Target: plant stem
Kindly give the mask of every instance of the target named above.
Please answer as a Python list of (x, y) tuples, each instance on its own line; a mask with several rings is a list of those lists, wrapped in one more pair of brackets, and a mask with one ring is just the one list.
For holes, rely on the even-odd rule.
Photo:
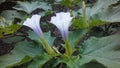
[(82, 7), (83, 17), (85, 25), (85, 27), (89, 27), (89, 24), (87, 23), (86, 10), (86, 6), (84, 1), (82, 1)]
[(40, 37), (41, 41), (41, 42), (43, 46), (47, 52), (47, 53), (51, 55), (55, 55), (55, 52), (54, 51), (45, 39), (44, 37)]
[(86, 17), (86, 6), (84, 1), (82, 1), (82, 7), (83, 17)]
[(69, 57), (72, 55), (72, 50), (73, 52), (72, 48), (69, 43), (68, 40), (65, 40), (65, 47), (66, 51), (65, 55)]

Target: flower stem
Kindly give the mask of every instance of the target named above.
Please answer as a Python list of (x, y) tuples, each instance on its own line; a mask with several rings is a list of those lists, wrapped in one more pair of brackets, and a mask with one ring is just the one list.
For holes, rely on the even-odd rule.
[(41, 42), (43, 46), (47, 52), (47, 53), (51, 55), (55, 55), (55, 54), (54, 50), (53, 50), (45, 39), (44, 37), (40, 37), (41, 41)]
[(89, 25), (87, 21), (86, 12), (86, 6), (84, 1), (82, 1), (82, 9), (84, 22), (85, 23), (85, 27), (89, 27)]
[(65, 40), (65, 47), (66, 51), (65, 55), (69, 57), (71, 56), (73, 51), (72, 48), (69, 43), (68, 40)]

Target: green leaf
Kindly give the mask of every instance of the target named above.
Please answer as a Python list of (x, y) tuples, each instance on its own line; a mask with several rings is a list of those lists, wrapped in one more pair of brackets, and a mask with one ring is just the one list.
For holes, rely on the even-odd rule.
[(11, 34), (16, 32), (21, 26), (22, 25), (14, 24), (12, 23), (18, 23), (16, 22), (15, 22), (15, 18), (22, 19), (23, 19), (24, 14), (16, 11), (14, 10), (6, 10), (2, 12), (0, 18), (0, 37), (2, 37), (7, 34)]
[(97, 19), (92, 19), (88, 22), (89, 26), (89, 27), (100, 26), (100, 25), (109, 24), (109, 22), (107, 22)]
[(24, 14), (16, 11), (17, 10), (4, 10), (1, 14), (2, 17), (5, 18), (6, 22), (10, 23), (8, 22), (11, 21), (12, 21), (16, 18), (22, 19), (24, 16)]
[(61, 0), (61, 2), (60, 0), (61, 4), (66, 6), (72, 8), (78, 4), (81, 4), (79, 3), (83, 0), (73, 0), (75, 1), (71, 0)]
[(95, 19), (97, 18), (97, 19), (108, 22), (120, 22), (120, 5), (119, 4), (115, 6), (112, 6), (112, 5), (117, 3), (120, 2), (119, 0), (98, 0), (94, 5), (92, 8), (87, 8), (86, 12), (87, 10), (87, 16), (89, 20), (91, 16), (92, 17)]
[(28, 1), (24, 2), (18, 1), (16, 2), (19, 4), (14, 7), (13, 8), (17, 10), (24, 11), (29, 14), (33, 12), (35, 10), (39, 8), (42, 8), (43, 10), (47, 10), (51, 9), (50, 5), (46, 3), (42, 2), (36, 2), (38, 1), (34, 2), (26, 2)]
[[(32, 57), (28, 56), (24, 56), (23, 60), (22, 58), (20, 62), (19, 62), (12, 65), (4, 67), (6, 68), (11, 68), (15, 66), (19, 66), (19, 65), (23, 64), (32, 60)], [(8, 61), (9, 61), (9, 60), (8, 59)], [(7, 61), (6, 60), (6, 62), (7, 62)]]
[(120, 57), (119, 59), (120, 55), (120, 34), (115, 34), (117, 35), (113, 35), (105, 37), (100, 38), (92, 37), (86, 41), (84, 42), (83, 46), (84, 50), (82, 54), (82, 59), (80, 61), (81, 66), (82, 64), (89, 63), (91, 61), (97, 61), (105, 66), (109, 68), (119, 68), (120, 66)]
[(15, 33), (21, 26), (16, 24), (13, 24), (13, 25), (6, 27), (2, 28), (4, 27), (0, 28), (0, 38), (4, 37), (4, 35)]
[[(86, 7), (86, 15), (87, 25), (86, 22), (84, 20), (86, 19), (84, 17), (80, 17), (80, 18), (74, 20), (73, 22), (73, 26), (75, 26), (79, 28), (85, 28), (97, 26), (107, 24), (116, 22), (120, 22), (120, 4), (119, 6), (120, 1), (118, 0), (104, 0), (106, 1), (102, 0), (97, 0), (97, 2), (91, 7)], [(80, 14), (83, 15), (82, 9), (80, 9), (77, 11), (77, 13), (74, 10), (73, 13), (74, 17), (76, 14), (79, 15), (77, 14), (78, 13), (82, 13)]]
[(97, 16), (99, 17), (97, 18), (103, 21), (110, 22), (120, 22), (120, 5), (116, 7), (111, 7), (107, 9), (100, 13), (96, 14), (95, 18)]
[(71, 7), (71, 0), (62, 0), (61, 3), (62, 4), (66, 6)]
[(83, 28), (87, 28), (88, 26), (87, 27), (85, 22), (84, 24), (84, 18), (82, 16), (81, 18), (75, 19), (73, 20), (73, 24), (71, 24), (77, 28), (81, 28), (79, 29)]
[(85, 24), (84, 19), (85, 18), (81, 17), (77, 19), (72, 20), (74, 21), (73, 22), (72, 26), (74, 26), (79, 29), (87, 28), (91, 28), (95, 26), (100, 26), (101, 25), (108, 24), (108, 22), (102, 21), (98, 19), (91, 18), (91, 20), (90, 20), (86, 23)]
[(40, 44), (31, 43), (33, 42), (30, 43), (26, 41), (22, 42), (21, 42), (17, 44), (13, 50), (9, 53), (5, 55), (1, 56), (0, 57), (0, 68), (11, 68), (11, 67), (19, 65), (25, 63), (29, 61), (34, 57), (37, 55), (39, 55), (43, 54), (43, 48), (38, 45)]
[(8, 44), (15, 43), (22, 41), (25, 37), (19, 36), (14, 36), (12, 37), (5, 38), (1, 39), (6, 43), (10, 43)]
[(103, 65), (97, 62), (93, 61), (93, 62), (88, 63), (82, 66), (81, 68), (108, 68)]
[[(44, 36), (47, 42), (52, 46), (55, 38), (50, 35), (50, 32), (44, 32)], [(39, 44), (41, 42), (40, 39), (41, 38), (37, 36), (35, 32), (31, 31), (29, 31), (29, 38), (31, 38), (33, 40), (37, 41)]]
[(28, 68), (42, 68), (45, 63), (49, 61), (51, 60), (49, 59), (53, 59), (51, 58), (53, 57), (47, 54), (42, 54), (42, 55), (34, 57), (33, 61), (29, 64)]
[(62, 59), (61, 59), (56, 63), (65, 63), (67, 66), (67, 68), (81, 68), (81, 66), (79, 62), (80, 61), (80, 57), (78, 56), (73, 56), (69, 58), (67, 57), (62, 57)]
[(5, 17), (4, 19), (1, 15), (0, 17), (0, 28), (4, 28), (6, 25), (6, 24), (5, 21), (6, 23)]
[(87, 29), (80, 29), (82, 30), (77, 30), (69, 32), (69, 39), (70, 43), (72, 46), (76, 46), (78, 43), (89, 30)]
[(52, 10), (52, 9), (51, 5), (45, 2), (39, 2), (40, 6), (40, 8), (46, 11), (48, 11)]

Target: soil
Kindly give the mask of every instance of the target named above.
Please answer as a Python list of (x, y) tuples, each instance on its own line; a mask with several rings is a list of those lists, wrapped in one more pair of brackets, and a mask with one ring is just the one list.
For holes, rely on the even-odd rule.
[(8, 53), (12, 50), (13, 46), (9, 44), (5, 43), (1, 40), (0, 41), (0, 56), (4, 54)]

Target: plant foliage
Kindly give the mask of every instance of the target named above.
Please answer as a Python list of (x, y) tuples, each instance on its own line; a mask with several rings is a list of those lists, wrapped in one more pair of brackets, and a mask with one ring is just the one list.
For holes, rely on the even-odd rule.
[[(102, 37), (97, 37), (93, 35), (91, 35), (94, 27), (100, 27), (102, 30), (105, 24), (105, 28), (106, 34), (109, 29), (114, 30), (116, 29), (111, 29), (112, 27), (116, 27), (117, 26), (110, 26), (111, 23), (115, 24), (120, 22), (120, 0), (96, 0), (96, 2), (92, 3), (87, 3), (86, 4), (84, 0), (37, 0), (7, 0), (0, 0), (0, 7), (2, 7), (0, 11), (0, 47), (3, 46), (3, 42), (10, 45), (14, 48), (13, 49), (7, 53), (0, 56), (0, 68), (14, 68), (21, 67), (23, 64), (23, 68), (120, 68), (120, 35), (119, 30), (117, 33), (110, 35), (110, 33), (107, 37), (106, 35), (102, 35)], [(53, 24), (47, 24), (49, 23), (52, 16), (57, 17), (55, 16), (56, 10), (53, 9), (57, 8), (59, 12), (64, 12), (62, 11), (67, 10), (67, 12), (70, 12), (72, 17), (73, 17), (72, 24), (72, 25), (69, 30), (69, 34), (68, 39), (63, 39), (59, 33), (61, 31), (56, 31), (52, 25)], [(28, 30), (31, 28), (27, 28), (22, 26), (25, 19), (30, 17), (35, 14), (37, 14), (41, 16), (40, 25), (42, 27), (44, 39), (40, 37), (37, 36), (34, 31)], [(46, 50), (43, 43), (45, 43), (47, 42), (55, 53), (53, 54), (48, 54)], [(6, 4), (4, 3), (12, 3), (12, 7), (10, 4), (6, 6), (10, 6), (10, 8), (3, 9)], [(98, 33), (97, 34), (98, 30), (97, 32), (93, 32), (93, 34), (99, 35), (102, 31)], [(66, 52), (68, 52), (67, 51), (71, 53), (69, 56)], [(54, 34), (59, 35), (58, 37), (54, 36)], [(69, 44), (69, 47), (65, 46)], [(107, 24), (109, 28), (106, 27)], [(89, 1), (91, 0), (87, 0), (85, 1)], [(47, 29), (47, 31), (45, 30), (43, 29)], [(57, 41), (55, 40), (60, 39)], [(120, 27), (117, 27), (119, 29)], [(62, 39), (62, 44), (61, 42)]]

